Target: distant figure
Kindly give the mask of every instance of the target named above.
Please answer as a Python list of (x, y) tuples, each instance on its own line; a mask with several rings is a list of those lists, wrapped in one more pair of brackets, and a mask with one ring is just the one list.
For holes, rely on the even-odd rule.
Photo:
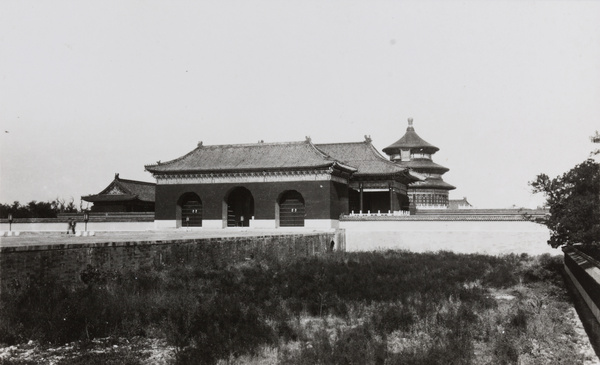
[(76, 221), (74, 220), (72, 220), (71, 225), (72, 234), (75, 234), (76, 225)]
[(73, 220), (74, 219), (70, 218), (68, 220), (68, 225), (67, 232), (65, 233), (69, 234), (69, 233), (72, 229), (73, 224)]

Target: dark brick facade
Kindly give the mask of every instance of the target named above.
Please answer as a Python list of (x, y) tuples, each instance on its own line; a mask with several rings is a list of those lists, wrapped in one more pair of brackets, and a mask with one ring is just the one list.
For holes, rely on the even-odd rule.
[(177, 220), (177, 202), (184, 193), (196, 193), (201, 200), (203, 208), (203, 220), (223, 220), (223, 208), (226, 197), (234, 188), (241, 187), (248, 189), (252, 195), (254, 202), (255, 219), (276, 219), (276, 205), (281, 195), (286, 191), (295, 190), (301, 194), (305, 202), (306, 219), (339, 219), (340, 214), (348, 214), (348, 185), (330, 181), (294, 181), (290, 182), (270, 182), (207, 184), (160, 184), (156, 186), (156, 205), (155, 220)]

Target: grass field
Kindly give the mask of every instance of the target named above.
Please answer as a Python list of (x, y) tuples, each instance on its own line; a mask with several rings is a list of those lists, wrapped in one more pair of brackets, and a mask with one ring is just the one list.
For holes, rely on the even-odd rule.
[(5, 345), (0, 364), (57, 363), (62, 364), (456, 364), (584, 364), (593, 360), (581, 351), (585, 344), (575, 330), (576, 318), (562, 281), (560, 257), (516, 255), (492, 256), (444, 252), (416, 253), (402, 251), (336, 253), (302, 260), (267, 264), (253, 260), (223, 268), (213, 269), (192, 266), (150, 267), (135, 271), (106, 272), (90, 267), (81, 275), (85, 285), (79, 288), (65, 288), (52, 281), (27, 283), (2, 293), (0, 319), (0, 342)]

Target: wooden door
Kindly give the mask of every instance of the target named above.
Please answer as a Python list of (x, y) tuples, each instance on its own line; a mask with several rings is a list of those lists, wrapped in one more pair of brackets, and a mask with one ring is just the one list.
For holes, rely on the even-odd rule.
[(280, 203), (280, 207), (279, 222), (280, 227), (304, 227), (305, 211), (305, 206), (304, 201), (302, 197), (299, 193), (295, 192), (290, 192), (285, 194)]
[(182, 227), (202, 227), (202, 202), (195, 200), (191, 200), (186, 202), (182, 206)]

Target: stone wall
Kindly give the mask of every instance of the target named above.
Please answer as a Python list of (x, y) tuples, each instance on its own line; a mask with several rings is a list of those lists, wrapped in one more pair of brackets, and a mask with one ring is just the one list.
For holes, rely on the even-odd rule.
[(563, 247), (564, 255), (564, 260), (565, 270), (574, 287), (575, 287), (587, 305), (598, 322), (600, 323), (600, 263), (591, 257), (572, 246)]
[(324, 254), (332, 250), (332, 241), (334, 250), (343, 250), (345, 246), (344, 231), (337, 231), (255, 236), (206, 238), (139, 242), (141, 241), (65, 244), (5, 247), (0, 247), (0, 290), (4, 290), (11, 285), (21, 285), (28, 280), (40, 280), (51, 276), (62, 282), (74, 285), (81, 284), (81, 273), (89, 267), (106, 271), (134, 269), (142, 267), (162, 265), (166, 266), (192, 263), (217, 268), (248, 260), (269, 261), (303, 257)]

